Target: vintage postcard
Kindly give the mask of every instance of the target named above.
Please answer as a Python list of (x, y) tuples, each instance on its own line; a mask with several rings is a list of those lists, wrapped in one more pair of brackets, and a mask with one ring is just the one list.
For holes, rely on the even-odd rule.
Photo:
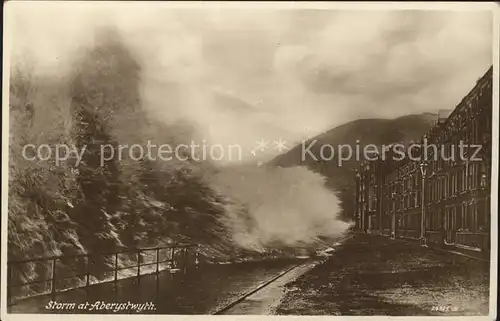
[(497, 299), (499, 6), (495, 3), (227, 2), (9, 1), (4, 6), (1, 279), (1, 320), (17, 320), (128, 318), (217, 319), (219, 315), (258, 320), (290, 315), (303, 318), (374, 317), (494, 320), (497, 313)]

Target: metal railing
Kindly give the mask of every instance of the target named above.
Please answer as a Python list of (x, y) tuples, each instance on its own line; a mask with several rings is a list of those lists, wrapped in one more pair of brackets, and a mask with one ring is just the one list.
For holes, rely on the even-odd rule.
[[(188, 244), (178, 244), (172, 245), (146, 248), (130, 249), (113, 252), (92, 253), (71, 255), (64, 255), (21, 260), (7, 261), (7, 304), (11, 306), (16, 304), (12, 290), (30, 287), (24, 294), (18, 295), (19, 300), (38, 296), (51, 295), (54, 300), (56, 295), (66, 291), (87, 288), (94, 285), (109, 283), (116, 283), (121, 280), (135, 277), (140, 283), (141, 268), (152, 267), (149, 271), (143, 271), (142, 275), (157, 273), (166, 269), (180, 268), (185, 270), (188, 263), (189, 250), (195, 248), (195, 261), (198, 262), (198, 251), (196, 245)], [(43, 278), (25, 281), (15, 282), (16, 278), (21, 279), (24, 264), (24, 270), (41, 270), (45, 273), (32, 272), (32, 274)], [(136, 270), (133, 274), (127, 275), (119, 279), (119, 271)], [(58, 282), (74, 280), (65, 288), (58, 287)], [(42, 289), (38, 291), (31, 288), (36, 285), (42, 285)], [(95, 268), (99, 264), (106, 268)], [(106, 277), (106, 273), (112, 273), (111, 277)], [(154, 260), (144, 260), (148, 256)], [(67, 262), (74, 262), (73, 267)], [(133, 264), (125, 265), (131, 260)], [(97, 282), (92, 282), (93, 278)], [(47, 273), (50, 277), (46, 278)], [(111, 263), (112, 267), (108, 268)]]

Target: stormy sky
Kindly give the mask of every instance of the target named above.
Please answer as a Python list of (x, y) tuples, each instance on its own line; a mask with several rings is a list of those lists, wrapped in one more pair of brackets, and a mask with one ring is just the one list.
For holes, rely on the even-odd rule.
[(186, 118), (196, 123), (207, 140), (221, 144), (238, 143), (250, 147), (258, 140), (286, 140), (288, 145), (356, 118), (389, 117), (454, 108), (457, 104), (492, 63), (492, 14), (485, 11), (378, 11), (243, 9), (172, 9), (149, 3), (145, 4), (67, 3), (10, 3), (7, 7), (12, 23), (12, 62), (31, 57), (38, 72), (57, 74), (69, 68), (79, 50), (93, 44), (96, 29), (107, 26), (115, 26), (143, 67), (142, 89), (145, 107), (166, 123)]

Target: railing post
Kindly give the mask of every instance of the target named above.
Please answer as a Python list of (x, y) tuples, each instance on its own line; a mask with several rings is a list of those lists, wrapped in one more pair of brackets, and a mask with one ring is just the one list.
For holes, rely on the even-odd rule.
[(156, 273), (159, 273), (159, 250), (161, 249), (157, 248), (156, 251)]
[(87, 252), (86, 257), (86, 281), (85, 292), (87, 300), (89, 299), (89, 295), (90, 277), (90, 267), (91, 261), (90, 263), (91, 256)]
[(115, 283), (118, 279), (117, 280), (118, 269), (118, 253), (115, 253), (115, 264), (114, 279)]
[(118, 253), (115, 253), (115, 257), (114, 274), (114, 288), (116, 293), (118, 290), (117, 279), (118, 281), (117, 275), (118, 277)]
[(137, 253), (137, 264), (138, 262), (137, 269), (137, 279), (138, 279), (137, 281), (139, 284), (140, 280), (140, 274), (141, 258), (141, 250), (139, 249)]
[(188, 249), (189, 248), (185, 247), (183, 249), (183, 271), (185, 275), (187, 272), (187, 264), (188, 266), (187, 259), (187, 253)]
[(86, 256), (86, 287), (90, 286), (90, 266), (91, 262), (90, 261), (91, 257), (88, 253)]
[(57, 258), (55, 257), (53, 258), (52, 259), (52, 268), (51, 275), (52, 273), (51, 280), (51, 294), (52, 300), (55, 300), (56, 294), (56, 264)]
[(171, 250), (171, 268), (175, 268), (175, 246), (173, 246)]

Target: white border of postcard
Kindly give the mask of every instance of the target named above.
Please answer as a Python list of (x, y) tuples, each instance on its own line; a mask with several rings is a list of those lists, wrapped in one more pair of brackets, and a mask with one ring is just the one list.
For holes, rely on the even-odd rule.
[[(2, 144), (2, 205), (1, 262), (1, 298), (0, 313), (2, 320), (31, 320), (36, 317), (39, 321), (50, 320), (65, 320), (69, 319), (84, 320), (106, 319), (149, 320), (214, 320), (218, 318), (226, 318), (226, 320), (253, 320), (291, 318), (298, 320), (338, 319), (347, 320), (403, 320), (409, 318), (416, 320), (495, 320), (497, 313), (497, 264), (498, 228), (498, 199), (498, 178), (499, 128), (498, 124), (499, 114), (499, 41), (500, 37), (499, 28), (499, 15), (500, 5), (493, 2), (485, 3), (461, 2), (309, 2), (178, 2), (128, 1), (24, 1), (8, 1), (4, 4), (3, 73)], [(8, 33), (10, 21), (8, 14), (12, 7), (28, 2), (33, 6), (56, 5), (69, 6), (92, 6), (98, 3), (102, 6), (129, 6), (131, 10), (135, 6), (151, 6), (175, 8), (248, 8), (289, 9), (324, 9), (381, 10), (412, 9), (464, 11), (491, 10), (494, 16), (493, 33), (493, 129), (491, 203), (491, 254), (490, 277), (490, 309), (489, 316), (468, 316), (460, 317), (438, 316), (406, 317), (372, 316), (222, 316), (197, 315), (191, 316), (169, 315), (80, 315), (58, 314), (6, 314), (6, 281), (8, 206), (8, 162), (9, 116), (9, 94), (8, 86), (9, 82), (9, 50), (13, 40)]]

